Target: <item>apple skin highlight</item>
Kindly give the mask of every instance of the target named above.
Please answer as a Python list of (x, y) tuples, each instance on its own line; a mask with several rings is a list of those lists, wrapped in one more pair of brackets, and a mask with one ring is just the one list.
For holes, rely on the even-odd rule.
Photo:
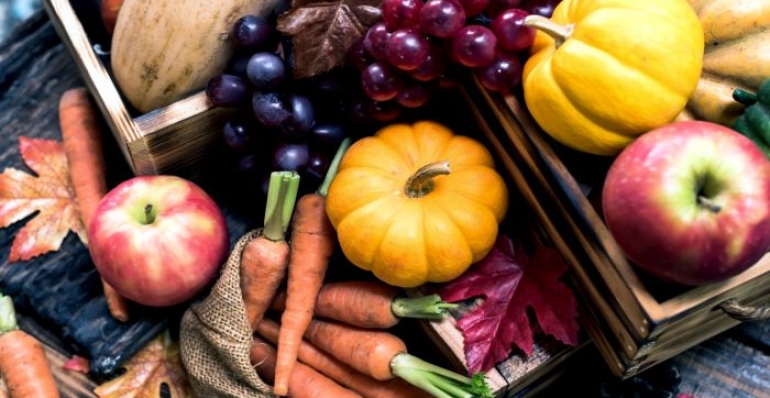
[[(229, 250), (229, 237), (225, 218), (215, 201), (202, 189), (190, 181), (175, 176), (139, 176), (125, 181), (114, 188), (100, 202), (93, 220), (88, 229), (89, 251), (99, 274), (123, 296), (140, 304), (157, 307), (172, 306), (189, 300), (200, 292), (216, 278)], [(151, 205), (150, 214), (145, 214), (146, 205)]]
[(748, 138), (726, 127), (703, 121), (674, 122), (643, 135), (627, 146), (613, 162), (606, 176), (602, 194), (603, 214), (611, 234), (630, 260), (638, 267), (663, 280), (689, 286), (696, 286), (723, 281), (746, 270), (770, 250), (770, 161)]

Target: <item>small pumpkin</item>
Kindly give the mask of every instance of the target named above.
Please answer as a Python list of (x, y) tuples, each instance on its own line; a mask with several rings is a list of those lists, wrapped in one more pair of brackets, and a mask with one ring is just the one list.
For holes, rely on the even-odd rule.
[(544, 131), (563, 144), (576, 150), (599, 155), (615, 155), (639, 135), (670, 122), (682, 111), (695, 88), (701, 73), (704, 44), (701, 24), (693, 10), (685, 0), (563, 0), (555, 9), (550, 19), (535, 15), (527, 16), (524, 24), (538, 29), (530, 56), (524, 66), (522, 83), (525, 102), (534, 119)]
[(732, 96), (734, 89), (740, 89), (750, 92), (756, 92), (763, 81), (770, 78), (770, 0), (688, 0), (701, 21), (704, 33), (705, 48), (702, 75), (695, 91), (679, 119), (684, 120), (696, 119), (709, 121), (728, 126), (732, 125), (746, 107), (734, 101)]
[(381, 129), (373, 135), (359, 139), (349, 147), (339, 164), (338, 172), (328, 189), (326, 211), (337, 233), (341, 248), (347, 259), (360, 268), (370, 271), (379, 279), (394, 286), (413, 287), (429, 282), (444, 282), (454, 279), (487, 254), (496, 240), (499, 225), (508, 208), (508, 192), (505, 182), (495, 169), (493, 157), (484, 145), (468, 136), (456, 134), (446, 126), (432, 121), (421, 121), (413, 124), (392, 124)]

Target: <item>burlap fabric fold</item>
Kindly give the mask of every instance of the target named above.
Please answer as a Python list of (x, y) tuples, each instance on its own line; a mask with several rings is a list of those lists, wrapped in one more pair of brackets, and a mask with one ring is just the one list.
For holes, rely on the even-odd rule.
[(192, 303), (183, 315), (180, 328), (180, 354), (196, 396), (202, 398), (217, 398), (221, 397), (244, 398), (254, 397), (263, 398), (276, 397), (270, 391), (270, 387), (258, 377), (248, 358), (252, 344), (252, 333), (246, 317), (240, 282), (240, 263), (242, 252), (248, 242), (259, 235), (260, 230), (253, 230), (243, 235), (235, 245), (217, 280), (208, 296), (202, 300)]

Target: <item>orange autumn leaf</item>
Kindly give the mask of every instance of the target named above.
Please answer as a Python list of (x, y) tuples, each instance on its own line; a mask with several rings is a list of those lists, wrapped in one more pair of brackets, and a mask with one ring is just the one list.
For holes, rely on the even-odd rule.
[(58, 250), (69, 231), (74, 231), (82, 242), (87, 242), (86, 229), (81, 222), (74, 189), (71, 182), (69, 169), (62, 142), (44, 139), (35, 139), (21, 136), (19, 140), (19, 149), (24, 162), (36, 175), (14, 168), (6, 168), (0, 176), (0, 228), (5, 228), (37, 212), (15, 235), (7, 262), (24, 261), (49, 252)]
[(118, 377), (98, 386), (93, 392), (100, 398), (155, 398), (161, 396), (161, 386), (165, 383), (172, 398), (182, 398), (193, 397), (193, 392), (181, 360), (178, 342), (171, 339), (167, 332), (161, 334), (152, 340), (141, 350), (128, 359), (123, 366), (127, 371)]

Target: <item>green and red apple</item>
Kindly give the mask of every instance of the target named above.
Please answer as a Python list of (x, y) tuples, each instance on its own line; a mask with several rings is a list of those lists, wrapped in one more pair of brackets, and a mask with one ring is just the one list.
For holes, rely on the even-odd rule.
[(218, 205), (207, 192), (191, 181), (180, 177), (162, 175), (133, 177), (112, 188), (100, 202), (88, 229), (89, 251), (100, 276), (123, 296), (140, 304), (156, 307), (172, 306), (190, 300), (208, 286), (217, 276), (229, 249), (229, 235), (225, 219)]
[(609, 167), (602, 193), (602, 204), (605, 221), (612, 235), (629, 259), (638, 267), (663, 280), (689, 286), (697, 286), (725, 280), (746, 270), (770, 250), (770, 162), (755, 144), (739, 133), (717, 124), (701, 121), (673, 122), (642, 135), (623, 150)]

